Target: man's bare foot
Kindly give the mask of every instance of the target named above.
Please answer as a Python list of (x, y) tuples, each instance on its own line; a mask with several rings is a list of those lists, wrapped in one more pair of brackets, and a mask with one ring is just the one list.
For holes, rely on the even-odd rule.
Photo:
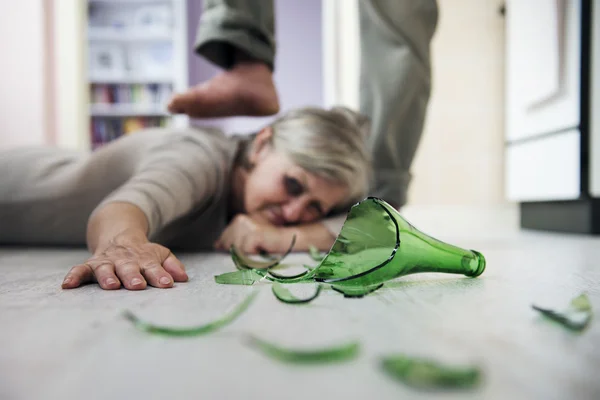
[(271, 71), (268, 66), (260, 62), (242, 62), (237, 64), (230, 70), (226, 71), (206, 82), (196, 86), (181, 94), (175, 95), (168, 106), (168, 110), (173, 113), (182, 113), (194, 118), (206, 118), (236, 116), (267, 116), (275, 114), (279, 111), (279, 104), (277, 92), (274, 84)]

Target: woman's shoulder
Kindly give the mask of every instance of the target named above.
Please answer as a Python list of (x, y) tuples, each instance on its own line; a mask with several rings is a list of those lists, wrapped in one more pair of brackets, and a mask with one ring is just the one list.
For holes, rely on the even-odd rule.
[(178, 149), (178, 151), (192, 152), (196, 150), (202, 150), (211, 152), (221, 153), (226, 156), (236, 151), (238, 141), (235, 137), (229, 136), (219, 129), (213, 128), (181, 127), (183, 128), (171, 127), (163, 128), (148, 128), (126, 135), (111, 143), (108, 147), (120, 147), (129, 149), (132, 152), (145, 153), (149, 152), (154, 153), (158, 151), (168, 151), (168, 149)]
[(147, 141), (157, 146), (186, 143), (192, 146), (205, 146), (212, 147), (216, 150), (223, 150), (232, 149), (237, 146), (237, 138), (227, 135), (222, 130), (215, 128), (183, 127), (185, 128), (158, 128), (150, 129), (145, 132), (137, 133), (146, 136)]

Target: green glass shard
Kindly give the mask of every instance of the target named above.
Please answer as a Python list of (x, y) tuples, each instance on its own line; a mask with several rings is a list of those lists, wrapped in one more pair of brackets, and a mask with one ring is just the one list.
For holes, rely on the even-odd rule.
[(285, 303), (292, 304), (299, 304), (308, 303), (318, 297), (320, 293), (322, 288), (320, 284), (317, 284), (314, 294), (309, 297), (305, 298), (299, 298), (293, 295), (285, 286), (278, 282), (274, 282), (272, 286), (272, 291), (276, 298)]
[(331, 288), (336, 291), (341, 293), (347, 298), (361, 298), (369, 294), (374, 292), (382, 287), (384, 283), (372, 286), (362, 287), (364, 286), (340, 286), (332, 285)]
[(476, 386), (480, 381), (482, 375), (480, 369), (475, 366), (452, 366), (444, 365), (435, 361), (426, 359), (413, 358), (402, 355), (393, 355), (381, 359), (381, 367), (392, 377), (408, 385), (416, 388), (425, 389), (458, 388), (470, 388)]
[(236, 247), (233, 244), (230, 249), (230, 253), (233, 261), (237, 268), (241, 270), (252, 269), (267, 269), (272, 268), (278, 265), (292, 250), (295, 244), (296, 236), (294, 235), (291, 243), (289, 247), (285, 253), (279, 257), (273, 257), (273, 259), (265, 261), (255, 260), (244, 255), (237, 251)]
[(313, 271), (305, 271), (299, 274), (290, 276), (286, 276), (275, 274), (269, 271), (258, 269), (250, 269), (246, 270), (240, 270), (222, 274), (214, 277), (216, 282), (222, 284), (252, 285), (260, 280), (265, 279), (272, 282), (291, 283), (297, 283), (314, 282), (313, 277)]
[(376, 198), (370, 197), (352, 207), (337, 239), (332, 248), (315, 270), (315, 281), (334, 283), (338, 289), (345, 287), (356, 287), (371, 288), (391, 279), (410, 274), (424, 272), (436, 272), (461, 274), (472, 277), (480, 275), (485, 270), (485, 258), (476, 251), (463, 249), (437, 240), (417, 230), (386, 202)]
[(592, 316), (592, 308), (588, 298), (587, 294), (583, 293), (582, 294), (573, 299), (572, 300), (567, 308), (561, 311), (557, 311), (532, 305), (532, 308), (538, 311), (547, 317), (562, 324), (564, 326), (575, 331), (580, 331), (584, 330), (591, 320)]
[(271, 358), (284, 362), (303, 364), (317, 364), (332, 363), (348, 361), (355, 358), (359, 354), (360, 346), (359, 342), (352, 342), (339, 346), (317, 349), (313, 350), (295, 349), (284, 348), (266, 341), (254, 336), (249, 336), (249, 344)]
[(310, 272), (311, 271), (303, 271), (297, 274), (291, 275), (283, 275), (279, 274), (272, 270), (268, 271), (268, 276), (275, 278), (282, 281), (291, 280), (296, 280), (299, 278), (303, 278), (307, 276)]
[(230, 313), (217, 320), (207, 324), (193, 327), (170, 327), (155, 325), (141, 320), (130, 311), (125, 311), (124, 316), (127, 320), (131, 321), (137, 329), (153, 334), (169, 336), (196, 336), (210, 333), (222, 328), (232, 322), (242, 314), (249, 306), (255, 298), (258, 293), (256, 291), (251, 294)]
[(263, 279), (264, 276), (260, 274), (254, 270), (241, 270), (237, 271), (230, 272), (215, 276), (215, 282), (221, 284), (244, 285), (252, 285), (257, 282)]
[(314, 278), (313, 278), (315, 270), (305, 271), (299, 274), (291, 276), (284, 276), (275, 274), (271, 271), (259, 271), (260, 274), (264, 275), (267, 280), (274, 282), (279, 282), (289, 284), (293, 283), (297, 283), (314, 282)]
[(310, 245), (309, 248), (309, 254), (311, 258), (315, 261), (321, 261), (325, 256), (322, 254), (321, 253), (316, 246), (312, 245)]

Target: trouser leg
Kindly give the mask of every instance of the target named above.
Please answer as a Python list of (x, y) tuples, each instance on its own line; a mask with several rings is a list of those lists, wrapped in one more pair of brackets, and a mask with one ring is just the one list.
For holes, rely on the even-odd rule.
[(197, 32), (195, 51), (200, 55), (222, 68), (229, 69), (235, 64), (235, 50), (240, 50), (252, 59), (263, 61), (273, 69), (276, 48), (275, 41), (274, 14), (274, 5), (273, 0), (204, 0), (204, 5)]
[(421, 137), (431, 89), (430, 43), (437, 25), (438, 13), (436, 0), (359, 0), (361, 49), (360, 98), (360, 111), (372, 119), (372, 131), (369, 144), (373, 157), (375, 176), (370, 195), (382, 198), (396, 207), (406, 204), (408, 187), (411, 177), (410, 168)]

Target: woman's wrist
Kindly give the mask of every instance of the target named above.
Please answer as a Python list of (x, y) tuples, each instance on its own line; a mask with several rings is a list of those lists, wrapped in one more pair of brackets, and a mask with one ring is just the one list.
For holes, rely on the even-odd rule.
[(109, 246), (113, 245), (126, 247), (141, 244), (148, 243), (148, 239), (146, 233), (142, 229), (136, 228), (127, 228), (115, 234), (111, 234), (101, 238), (96, 252), (101, 251)]
[(117, 233), (108, 233), (100, 236), (95, 242), (95, 247), (90, 247), (91, 253), (95, 255), (102, 254), (107, 249), (112, 246), (127, 247), (144, 244), (149, 242), (147, 237), (144, 232), (129, 228)]
[(88, 230), (87, 234), (89, 250), (93, 253), (97, 253), (102, 251), (112, 244), (123, 245), (140, 242), (144, 243), (148, 241), (147, 235), (148, 225), (146, 218), (142, 211), (137, 207), (131, 204), (125, 203), (112, 203), (106, 205), (93, 214), (88, 224)]

